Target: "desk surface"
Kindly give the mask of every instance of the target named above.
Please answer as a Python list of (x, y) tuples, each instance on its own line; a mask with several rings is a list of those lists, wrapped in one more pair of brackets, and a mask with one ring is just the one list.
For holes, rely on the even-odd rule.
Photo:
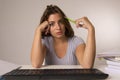
[[(120, 75), (120, 72), (116, 70), (108, 69), (106, 69), (107, 65), (98, 65), (94, 67), (104, 72), (105, 73), (109, 74), (109, 77), (105, 80), (119, 80), (120, 78), (119, 73)], [(50, 65), (48, 66), (43, 66), (40, 68), (38, 69), (57, 69), (61, 68), (63, 69), (67, 69), (70, 68), (68, 69), (79, 68), (83, 68), (79, 65)], [(22, 65), (21, 69), (37, 69), (35, 68), (34, 68), (30, 65)]]
[(120, 78), (120, 70), (112, 69), (107, 68), (107, 65), (98, 65), (94, 67), (104, 72), (105, 73), (109, 74), (109, 77), (105, 80), (119, 80)]

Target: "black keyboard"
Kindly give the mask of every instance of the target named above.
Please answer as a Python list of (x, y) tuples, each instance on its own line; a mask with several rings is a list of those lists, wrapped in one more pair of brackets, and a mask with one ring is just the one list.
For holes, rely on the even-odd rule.
[[(16, 69), (18, 70), (14, 70), (8, 73), (7, 73), (4, 75), (2, 76), (6, 79), (4, 80), (55, 80), (53, 79), (58, 80), (67, 80), (65, 79), (70, 80), (97, 80), (106, 79), (108, 76), (108, 74), (106, 74), (97, 69)], [(25, 78), (27, 79), (24, 79)]]

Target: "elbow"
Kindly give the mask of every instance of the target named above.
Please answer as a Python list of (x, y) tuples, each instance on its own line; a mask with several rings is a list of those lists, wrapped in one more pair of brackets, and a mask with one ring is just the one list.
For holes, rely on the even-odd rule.
[(40, 68), (42, 66), (40, 65), (33, 65), (32, 63), (32, 67), (36, 68)]
[(42, 65), (36, 63), (32, 63), (32, 67), (36, 68), (40, 68)]
[(42, 63), (38, 61), (34, 60), (31, 59), (31, 64), (33, 68), (40, 68), (42, 65)]
[(93, 67), (93, 65), (88, 65), (90, 64), (86, 65), (81, 66), (85, 69), (92, 69)]

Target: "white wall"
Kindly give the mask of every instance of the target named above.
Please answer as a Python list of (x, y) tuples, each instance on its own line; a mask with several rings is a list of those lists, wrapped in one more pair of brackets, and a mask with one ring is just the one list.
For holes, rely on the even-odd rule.
[[(66, 14), (69, 17), (75, 19), (79, 18), (83, 16), (87, 16), (91, 21), (94, 25), (96, 30), (96, 38), (97, 52), (101, 52), (109, 50), (109, 49), (118, 48), (120, 49), (120, 43), (119, 45), (120, 39), (120, 0), (0, 0), (0, 59), (1, 59), (13, 62), (19, 64), (30, 64), (30, 53), (33, 39), (34, 35), (34, 31), (36, 27), (39, 23), (40, 18), (44, 10), (48, 4), (55, 4), (59, 6)], [(75, 31), (75, 34), (82, 37), (85, 41), (86, 39), (87, 31), (83, 29), (76, 29), (74, 24), (72, 24), (73, 27)]]

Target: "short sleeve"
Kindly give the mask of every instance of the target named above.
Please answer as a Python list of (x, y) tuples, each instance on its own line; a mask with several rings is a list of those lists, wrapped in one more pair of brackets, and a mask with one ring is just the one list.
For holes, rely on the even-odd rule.
[(76, 47), (80, 45), (81, 44), (85, 43), (83, 39), (80, 37), (74, 36), (72, 41), (73, 43)]
[(44, 37), (42, 40), (42, 44), (46, 46), (48, 49), (51, 44), (51, 37)]
[(45, 39), (42, 39), (42, 44), (45, 45)]

